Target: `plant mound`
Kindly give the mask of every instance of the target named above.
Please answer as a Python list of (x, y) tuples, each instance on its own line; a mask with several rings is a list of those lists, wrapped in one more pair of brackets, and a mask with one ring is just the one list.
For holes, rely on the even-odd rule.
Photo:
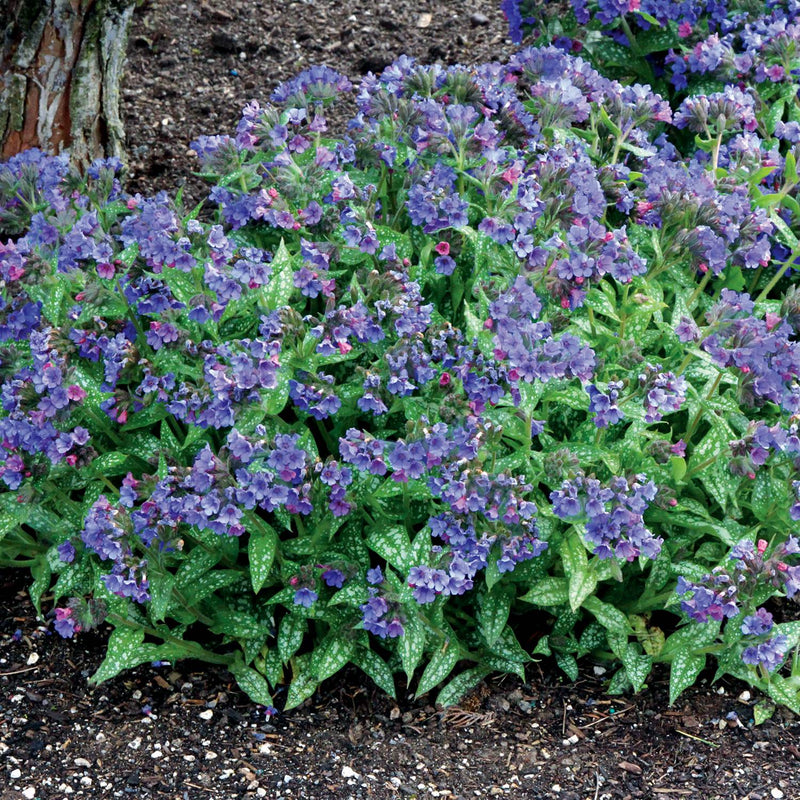
[[(32, 568), (34, 602), (53, 591), (55, 629), (66, 637), (108, 621), (114, 628), (97, 682), (140, 663), (192, 657), (226, 665), (253, 699), (273, 710), (275, 688), (289, 687), (279, 705), (293, 708), (350, 661), (391, 694), (399, 671), (420, 695), (440, 686), (436, 701), (451, 704), (493, 670), (523, 675), (526, 662), (548, 654), (573, 679), (583, 656), (615, 662), (611, 691), (641, 688), (656, 661), (671, 664), (671, 699), (693, 683), (712, 653), (719, 668), (764, 689), (775, 700), (800, 710), (796, 657), (800, 628), (780, 598), (800, 598), (800, 542), (790, 531), (799, 517), (800, 298), (789, 275), (800, 248), (794, 229), (796, 171), (789, 119), (776, 119), (752, 91), (731, 87), (675, 105), (642, 84), (623, 85), (556, 47), (525, 48), (506, 64), (443, 68), (401, 59), (354, 90), (344, 75), (314, 67), (277, 88), (269, 105), (248, 104), (235, 135), (203, 137), (193, 144), (212, 189), (208, 214), (168, 198), (123, 194), (115, 160), (97, 162), (82, 179), (70, 173), (65, 159), (28, 151), (0, 166), (0, 225), (11, 238), (0, 247), (2, 372), (0, 532), (3, 562)], [(342, 137), (328, 132), (327, 108), (352, 91), (358, 110)]]

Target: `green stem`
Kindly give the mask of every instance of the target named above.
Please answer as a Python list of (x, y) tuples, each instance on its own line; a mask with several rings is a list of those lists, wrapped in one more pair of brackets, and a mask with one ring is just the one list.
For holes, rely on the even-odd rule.
[(717, 172), (720, 152), (724, 130), (720, 130), (714, 144), (712, 152), (712, 179), (715, 183), (717, 179)]
[(699, 295), (703, 292), (709, 281), (712, 274), (710, 269), (708, 269), (705, 274), (699, 285), (698, 285), (687, 303), (687, 308), (690, 312)]
[(123, 625), (127, 627), (142, 630), (147, 634), (160, 639), (165, 642), (169, 642), (176, 645), (184, 650), (187, 656), (211, 663), (223, 665), (229, 665), (234, 661), (233, 656), (227, 656), (215, 653), (194, 642), (189, 642), (151, 627), (131, 621), (115, 613), (110, 613), (107, 618), (116, 624)]
[(787, 259), (755, 300), (756, 303), (760, 303), (766, 299), (770, 292), (800, 255), (800, 246), (798, 244)]

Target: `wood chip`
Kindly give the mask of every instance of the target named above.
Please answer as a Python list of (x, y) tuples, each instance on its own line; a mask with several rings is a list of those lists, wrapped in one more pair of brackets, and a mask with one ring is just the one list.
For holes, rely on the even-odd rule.
[(627, 772), (638, 775), (642, 775), (642, 768), (637, 764), (626, 761), (618, 762), (618, 767), (622, 769)]

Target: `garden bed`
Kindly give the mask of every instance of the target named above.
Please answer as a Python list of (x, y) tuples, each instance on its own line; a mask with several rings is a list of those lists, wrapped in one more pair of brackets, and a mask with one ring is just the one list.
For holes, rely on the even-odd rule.
[(225, 800), (248, 798), (314, 800), (505, 797), (527, 799), (551, 797), (563, 800), (650, 798), (661, 800), (768, 800), (794, 797), (800, 762), (800, 724), (792, 713), (779, 708), (771, 721), (752, 727), (753, 697), (740, 682), (724, 680), (712, 687), (703, 679), (670, 709), (666, 676), (656, 673), (645, 690), (634, 696), (604, 696), (602, 677), (585, 676), (576, 684), (564, 684), (550, 659), (531, 666), (526, 683), (510, 678), (485, 683), (456, 707), (437, 711), (427, 698), (394, 702), (353, 669), (335, 677), (300, 708), (266, 721), (263, 710), (248, 701), (225, 670), (195, 662), (140, 668), (92, 689), (86, 682), (104, 657), (104, 631), (67, 642), (35, 622), (21, 571), (0, 571), (0, 748), (4, 764), (2, 800), (89, 798), (159, 798)]

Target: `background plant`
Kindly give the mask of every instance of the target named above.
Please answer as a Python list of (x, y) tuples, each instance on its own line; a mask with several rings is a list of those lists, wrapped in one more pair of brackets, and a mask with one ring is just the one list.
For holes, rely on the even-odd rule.
[[(193, 145), (211, 182), (213, 213), (120, 192), (116, 161), (97, 162), (82, 181), (63, 162), (31, 150), (5, 164), (0, 182), (3, 227), (14, 237), (2, 246), (2, 504), (3, 562), (32, 568), (34, 601), (53, 588), (56, 629), (68, 636), (105, 620), (115, 626), (97, 681), (142, 662), (194, 657), (225, 664), (255, 700), (271, 707), (275, 687), (289, 686), (283, 704), (294, 707), (349, 661), (391, 693), (399, 671), (420, 695), (442, 684), (437, 701), (451, 703), (492, 670), (519, 674), (533, 657), (550, 654), (573, 679), (583, 655), (615, 662), (611, 691), (642, 687), (656, 661), (671, 664), (671, 699), (695, 680), (708, 659), (798, 709), (796, 650), (800, 629), (782, 598), (796, 598), (795, 537), (798, 386), (797, 301), (789, 272), (799, 250), (792, 208), (796, 179), (791, 138), (748, 91), (728, 89), (688, 99), (674, 110), (658, 93), (605, 78), (584, 61), (552, 47), (524, 50), (506, 64), (444, 69), (403, 58), (356, 89), (357, 114), (342, 137), (328, 133), (327, 107), (352, 88), (347, 78), (320, 66), (277, 88), (269, 106), (247, 105), (236, 135), (203, 137)], [(669, 140), (696, 134), (689, 158)], [(718, 598), (727, 574), (738, 594)]]

